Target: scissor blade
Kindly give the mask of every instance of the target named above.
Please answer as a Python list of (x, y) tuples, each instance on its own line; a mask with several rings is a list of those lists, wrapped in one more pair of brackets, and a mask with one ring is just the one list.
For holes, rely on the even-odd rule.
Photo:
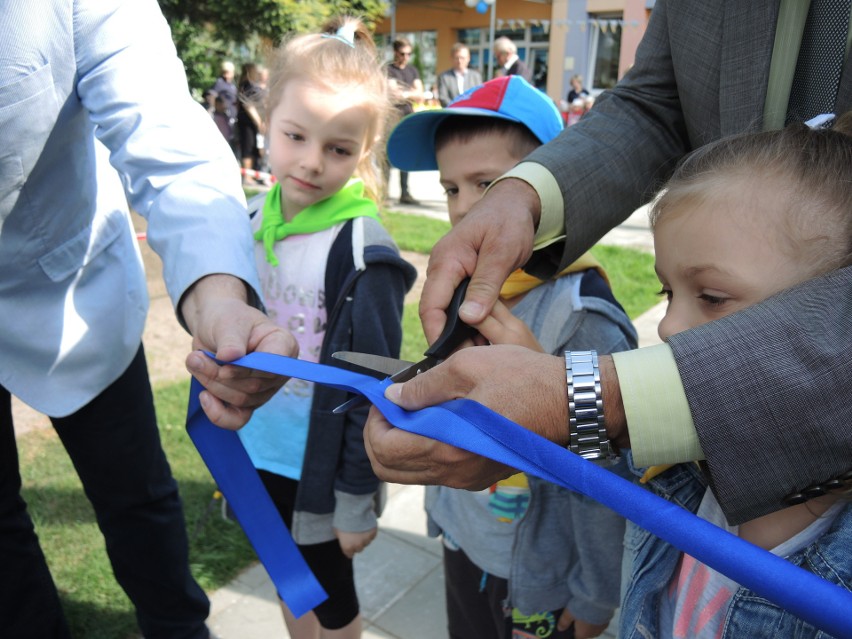
[(352, 409), (369, 402), (363, 396), (357, 395), (356, 396), (347, 401), (333, 409), (333, 414), (338, 414), (346, 412)]
[[(406, 371), (413, 366), (412, 362), (377, 355), (346, 351), (339, 351), (332, 354), (332, 358), (342, 361), (378, 379), (384, 379), (390, 375)], [(333, 413), (340, 414), (369, 402), (364, 397), (357, 395), (334, 409)]]
[[(432, 357), (428, 357), (421, 360), (415, 364), (411, 364), (390, 377), (392, 382), (406, 382), (414, 377), (440, 364), (442, 360)], [(368, 403), (370, 401), (360, 395), (356, 396), (340, 405), (330, 412), (337, 414), (343, 413)], [(347, 351), (340, 351), (339, 355), (363, 355), (363, 353), (350, 353)], [(331, 357), (336, 357), (339, 353), (334, 353)], [(402, 360), (391, 360), (395, 362), (399, 362)], [(388, 360), (387, 356), (381, 359)], [(344, 359), (342, 356), (336, 359)], [(355, 359), (362, 360), (359, 357)], [(355, 364), (357, 367), (361, 364)], [(372, 357), (380, 357), (376, 355)]]
[(434, 367), (443, 360), (429, 356), (419, 362), (412, 364), (406, 368), (390, 376), (390, 378), (393, 382), (400, 383), (408, 381), (417, 375)]
[(339, 351), (332, 354), (332, 358), (348, 363), (369, 372), (372, 376), (377, 377), (377, 373), (381, 375), (380, 379), (403, 371), (412, 366), (412, 362), (393, 358), (370, 354), (347, 351)]
[[(395, 374), (390, 376), (391, 381), (401, 383), (410, 380), (418, 374), (430, 369), (437, 365), (442, 360), (432, 357), (428, 357), (414, 364), (379, 356), (369, 356), (400, 363), (410, 364)], [(359, 395), (354, 397), (337, 407), (333, 409), (332, 413), (339, 414), (369, 402), (363, 397)], [(342, 351), (342, 352), (335, 353), (331, 356), (344, 361), (349, 361), (349, 357), (353, 355), (353, 359), (359, 361), (364, 361), (365, 354)], [(360, 367), (362, 365), (352, 362), (348, 362)]]

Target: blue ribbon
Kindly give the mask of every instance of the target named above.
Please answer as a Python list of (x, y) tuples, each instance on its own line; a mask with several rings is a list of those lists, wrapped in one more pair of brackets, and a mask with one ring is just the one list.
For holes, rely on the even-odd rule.
[(203, 388), (197, 380), (192, 379), (187, 417), (187, 431), (223, 495), (224, 495), (275, 586), (280, 597), (296, 617), (300, 617), (327, 599), (327, 595), (305, 562), (253, 465), (236, 432), (217, 427), (210, 422), (200, 405), (198, 396)]
[[(391, 383), (341, 369), (265, 353), (253, 353), (230, 364), (315, 382), (358, 393), (370, 400), (395, 427), (452, 445), (492, 459), (593, 498), (693, 557), (816, 627), (839, 637), (852, 637), (852, 593), (721, 529), (689, 512), (529, 431), (478, 403), (462, 399), (409, 413), (384, 398), (384, 390)], [(252, 497), (238, 493), (230, 496), (223, 490), (233, 507), (237, 501), (251, 502)], [(236, 450), (217, 450), (220, 455), (237, 456)], [(242, 447), (235, 434), (233, 448)], [(264, 561), (271, 574), (273, 568)]]

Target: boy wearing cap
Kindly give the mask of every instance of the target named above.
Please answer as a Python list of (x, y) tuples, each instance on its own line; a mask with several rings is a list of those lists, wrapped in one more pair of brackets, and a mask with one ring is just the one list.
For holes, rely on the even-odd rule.
[[(450, 638), (460, 638), (595, 637), (605, 630), (619, 603), (621, 555), (604, 549), (621, 548), (625, 521), (608, 509), (587, 498), (531, 476), (518, 474), (480, 493), (435, 486), (425, 489), (430, 535), (443, 537), (446, 596)], [(451, 224), (457, 224), (490, 184), (538, 146), (555, 137), (562, 130), (562, 118), (551, 100), (519, 76), (504, 76), (475, 87), (452, 101), (445, 109), (415, 113), (402, 120), (388, 139), (388, 160), (403, 171), (438, 170), (446, 192)], [(552, 279), (544, 282), (519, 270), (508, 277), (492, 315), (476, 328), (492, 343), (513, 343), (555, 354), (574, 349), (595, 349), (602, 353), (636, 348), (636, 331), (613, 296), (600, 265), (588, 253)], [(622, 465), (612, 470), (627, 475)]]

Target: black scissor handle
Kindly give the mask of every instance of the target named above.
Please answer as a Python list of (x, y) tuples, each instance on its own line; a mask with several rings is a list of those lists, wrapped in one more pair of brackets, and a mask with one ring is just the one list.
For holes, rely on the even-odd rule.
[(425, 352), (425, 356), (440, 359), (445, 359), (466, 340), (474, 337), (478, 331), (474, 328), (464, 323), (459, 317), (459, 309), (465, 297), (468, 286), (470, 282), (470, 277), (466, 277), (455, 290), (453, 297), (446, 311), (447, 319), (444, 329), (439, 337)]

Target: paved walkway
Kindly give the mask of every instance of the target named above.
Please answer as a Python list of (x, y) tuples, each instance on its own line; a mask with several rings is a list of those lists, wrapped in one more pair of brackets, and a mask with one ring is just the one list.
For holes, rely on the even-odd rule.
[[(364, 552), (356, 556), (356, 583), (365, 624), (364, 637), (368, 639), (444, 639), (446, 635), (446, 618), (443, 599), (443, 576), (440, 541), (426, 537), (426, 521), (423, 506), (423, 487), (391, 485), (387, 508), (381, 519), (378, 537)], [(288, 637), (272, 585), (261, 565), (253, 565), (227, 586), (212, 594), (211, 629), (222, 639), (264, 639)], [(399, 189), (398, 175), (394, 170), (391, 175), (392, 208), (415, 214), (437, 216), (447, 220), (445, 201), (435, 172), (410, 173), (411, 194), (422, 203), (419, 207), (397, 205)], [(652, 242), (645, 212), (641, 209), (604, 238), (601, 243), (622, 245), (652, 251)], [(655, 307), (634, 322), (639, 332), (641, 346), (657, 343), (656, 327), (665, 308), (662, 304)]]

